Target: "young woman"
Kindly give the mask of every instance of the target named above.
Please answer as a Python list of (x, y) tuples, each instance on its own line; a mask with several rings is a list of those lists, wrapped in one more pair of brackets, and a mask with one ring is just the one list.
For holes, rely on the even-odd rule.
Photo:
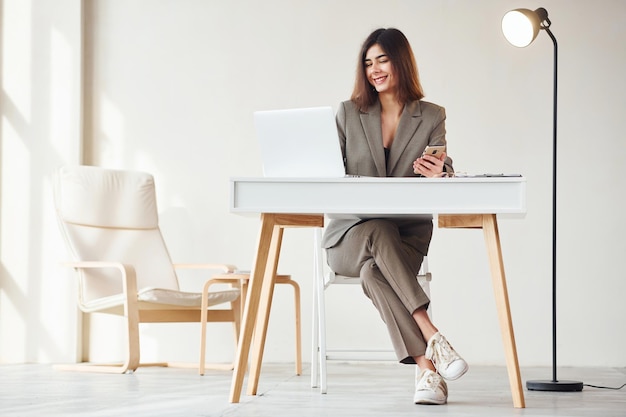
[[(366, 220), (331, 220), (324, 235), (323, 245), (326, 249), (329, 266), (337, 273), (349, 276), (360, 276), (363, 291), (371, 300), (385, 322), (399, 361), (408, 364), (417, 364), (422, 372), (417, 376), (414, 400), (415, 404), (443, 404), (447, 402), (447, 387), (444, 379), (453, 380), (462, 376), (469, 366), (455, 351), (431, 321), (427, 313), (429, 300), (416, 279), (423, 257), (427, 254), (433, 227), (431, 216), (416, 218), (381, 218)], [(445, 152), (439, 158), (423, 153), (427, 145), (445, 145), (445, 108), (421, 100), (424, 96), (420, 82), (414, 56), (408, 40), (398, 29), (376, 29), (363, 43), (359, 57), (356, 80), (351, 99), (340, 104), (336, 117), (346, 174), (365, 176), (388, 177), (437, 177), (453, 172), (452, 161)]]

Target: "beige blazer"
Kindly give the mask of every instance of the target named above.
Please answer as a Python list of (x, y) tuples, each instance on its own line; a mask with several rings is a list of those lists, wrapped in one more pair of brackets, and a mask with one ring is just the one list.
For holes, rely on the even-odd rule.
[[(388, 162), (386, 164), (382, 137), (381, 114), (381, 105), (377, 103), (364, 112), (359, 110), (352, 101), (345, 101), (340, 104), (336, 117), (340, 143), (347, 174), (352, 175), (383, 177), (414, 177), (413, 162), (420, 157), (427, 145), (445, 145), (445, 121), (446, 115), (443, 107), (424, 101), (414, 101), (407, 104), (403, 110), (389, 155)], [(402, 235), (422, 253), (426, 256), (432, 232), (432, 219), (429, 215), (427, 218), (413, 219), (394, 219), (401, 228)], [(357, 219), (331, 220), (326, 229), (322, 243), (324, 248), (334, 247), (349, 229), (362, 221)], [(445, 172), (453, 172), (452, 159), (447, 157), (445, 163)]]

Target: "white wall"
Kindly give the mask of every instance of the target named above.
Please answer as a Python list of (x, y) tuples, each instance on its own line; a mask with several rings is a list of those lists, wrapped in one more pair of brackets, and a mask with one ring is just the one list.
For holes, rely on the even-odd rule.
[[(601, 2), (591, 9), (585, 1), (453, 1), (342, 1), (150, 1), (94, 0), (85, 3), (84, 37), (69, 38), (75, 43), (85, 42), (84, 126), (85, 162), (104, 166), (148, 170), (156, 175), (162, 228), (176, 262), (216, 261), (234, 263), (245, 269), (251, 265), (258, 228), (258, 219), (228, 213), (228, 179), (233, 176), (261, 175), (261, 167), (251, 118), (254, 110), (336, 104), (350, 96), (359, 45), (374, 28), (393, 26), (402, 29), (413, 45), (428, 99), (446, 107), (449, 149), (459, 172), (520, 172), (528, 178), (528, 213), (524, 219), (501, 220), (500, 230), (521, 366), (551, 365), (551, 236), (552, 42), (543, 32), (529, 48), (519, 50), (508, 45), (500, 32), (500, 19), (509, 8), (546, 6), (553, 24), (551, 29), (559, 41), (559, 247), (559, 365), (626, 366), (625, 343), (626, 307), (621, 298), (626, 290), (619, 261), (626, 247), (622, 237), (626, 233), (624, 183), (620, 170), (626, 158), (624, 131), (626, 52), (626, 4), (618, 0)], [(36, 227), (51, 235), (53, 225), (35, 221), (50, 216), (50, 206), (40, 205), (33, 193), (25, 196), (34, 213), (9, 232), (13, 212), (12, 188), (42, 180), (53, 164), (37, 164), (35, 177), (16, 184), (12, 173), (22, 171), (5, 164), (7, 146), (14, 142), (21, 147), (38, 137), (45, 145), (30, 151), (38, 161), (47, 161), (46, 145), (51, 142), (50, 107), (34, 101), (42, 136), (25, 129), (7, 134), (7, 70), (3, 71), (2, 257), (3, 261), (0, 315), (2, 361), (62, 361), (72, 357), (70, 333), (32, 318), (11, 286), (43, 283), (54, 260), (33, 231), (25, 236), (18, 232)], [(436, 230), (430, 255), (435, 321), (467, 359), (473, 364), (503, 364), (502, 347), (484, 245), (480, 231)], [(329, 314), (339, 317), (329, 331), (334, 345), (386, 345), (386, 338), (375, 311), (357, 287), (329, 290)], [(303, 286), (304, 346), (309, 346), (311, 297), (312, 231), (287, 230), (279, 271), (292, 274)], [(176, 346), (166, 326), (145, 326), (144, 357), (194, 360), (197, 356), (197, 327), (190, 326), (176, 334)], [(277, 288), (265, 355), (267, 362), (292, 360), (292, 301), (288, 289)], [(224, 361), (231, 357), (229, 328), (217, 326), (213, 334), (221, 346), (215, 346), (208, 356)], [(11, 268), (9, 242), (20, 241), (21, 252), (36, 269)], [(29, 80), (49, 88), (56, 84), (44, 77), (46, 67), (37, 66)], [(69, 321), (67, 308), (58, 305), (47, 312), (59, 322)], [(53, 351), (37, 330), (39, 326), (60, 340)], [(6, 340), (6, 328), (20, 327), (19, 336)], [(106, 357), (109, 347), (103, 339), (95, 356)], [(47, 55), (49, 50), (32, 47), (33, 60)], [(6, 28), (3, 32), (3, 69), (7, 65)], [(21, 355), (10, 354), (26, 345), (38, 346)], [(4, 0), (4, 20), (9, 6), (24, 3)], [(67, 150), (54, 163), (71, 159)], [(60, 294), (69, 299), (72, 288), (63, 288)], [(45, 183), (33, 189), (48, 194)], [(64, 273), (55, 270), (55, 280), (63, 280)], [(66, 0), (69, 11), (81, 7)], [(32, 10), (31, 23), (41, 25)]]
[(0, 138), (1, 153), (0, 172), (0, 258), (2, 263), (0, 271), (0, 363), (74, 360), (77, 319), (74, 305), (73, 282), (58, 263), (66, 255), (58, 233), (50, 186), (50, 172), (63, 163), (78, 163), (80, 159), (81, 97), (81, 2), (77, 0), (58, 0), (53, 3), (40, 0), (0, 0), (1, 25), (1, 59), (0, 82), (2, 89), (0, 100), (1, 117)]

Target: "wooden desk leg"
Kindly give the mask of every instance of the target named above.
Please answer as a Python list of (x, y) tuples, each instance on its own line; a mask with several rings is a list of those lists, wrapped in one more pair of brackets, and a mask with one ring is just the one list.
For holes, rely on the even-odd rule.
[(503, 341), (510, 385), (513, 398), (514, 407), (519, 408), (525, 408), (525, 403), (517, 354), (507, 288), (503, 262), (496, 216), (495, 214), (485, 214), (483, 217), (483, 231), (489, 259), (496, 303)]
[(283, 228), (277, 225), (275, 225), (273, 230), (271, 244), (265, 272), (264, 284), (261, 291), (258, 314), (256, 324), (254, 335), (254, 341), (251, 360), (251, 366), (248, 378), (248, 384), (247, 395), (256, 395), (258, 386), (258, 382), (260, 374), (269, 318), (273, 296), (275, 281), (281, 246), (283, 234)]
[(261, 226), (258, 240), (256, 256), (251, 273), (247, 291), (247, 296), (242, 319), (241, 330), (235, 361), (229, 401), (232, 403), (238, 403), (240, 399), (244, 377), (247, 369), (249, 353), (257, 315), (261, 293), (265, 278), (266, 267), (271, 245), (273, 231), (275, 224), (275, 216), (271, 214), (261, 214)]
[[(296, 214), (278, 214), (262, 213), (261, 218), (261, 228), (258, 239), (257, 252), (251, 274), (241, 327), (241, 332), (235, 360), (233, 377), (231, 385), (230, 402), (235, 403), (239, 402), (244, 378), (248, 362), (251, 344), (256, 324), (262, 325), (263, 338), (257, 337), (255, 351), (259, 353), (254, 358), (254, 368), (257, 375), (252, 383), (255, 391), (262, 359), (263, 347), (267, 323), (265, 316), (269, 314), (273, 284), (272, 274), (267, 273), (268, 269), (275, 271), (278, 261), (283, 227), (324, 227), (324, 215)], [(257, 320), (260, 304), (262, 305), (263, 318)], [(266, 301), (261, 303), (262, 296)]]

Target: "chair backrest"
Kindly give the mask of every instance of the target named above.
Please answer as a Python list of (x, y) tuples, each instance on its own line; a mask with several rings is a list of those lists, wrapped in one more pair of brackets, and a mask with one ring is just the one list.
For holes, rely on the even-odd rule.
[[(136, 270), (138, 291), (146, 287), (179, 290), (178, 281), (168, 252), (159, 229), (154, 180), (150, 174), (132, 171), (113, 170), (90, 166), (67, 166), (59, 169), (55, 174), (54, 192), (56, 209), (60, 227), (74, 261), (104, 261), (119, 262), (132, 265)], [(84, 302), (121, 293), (119, 272), (111, 269), (81, 269), (79, 301)]]

